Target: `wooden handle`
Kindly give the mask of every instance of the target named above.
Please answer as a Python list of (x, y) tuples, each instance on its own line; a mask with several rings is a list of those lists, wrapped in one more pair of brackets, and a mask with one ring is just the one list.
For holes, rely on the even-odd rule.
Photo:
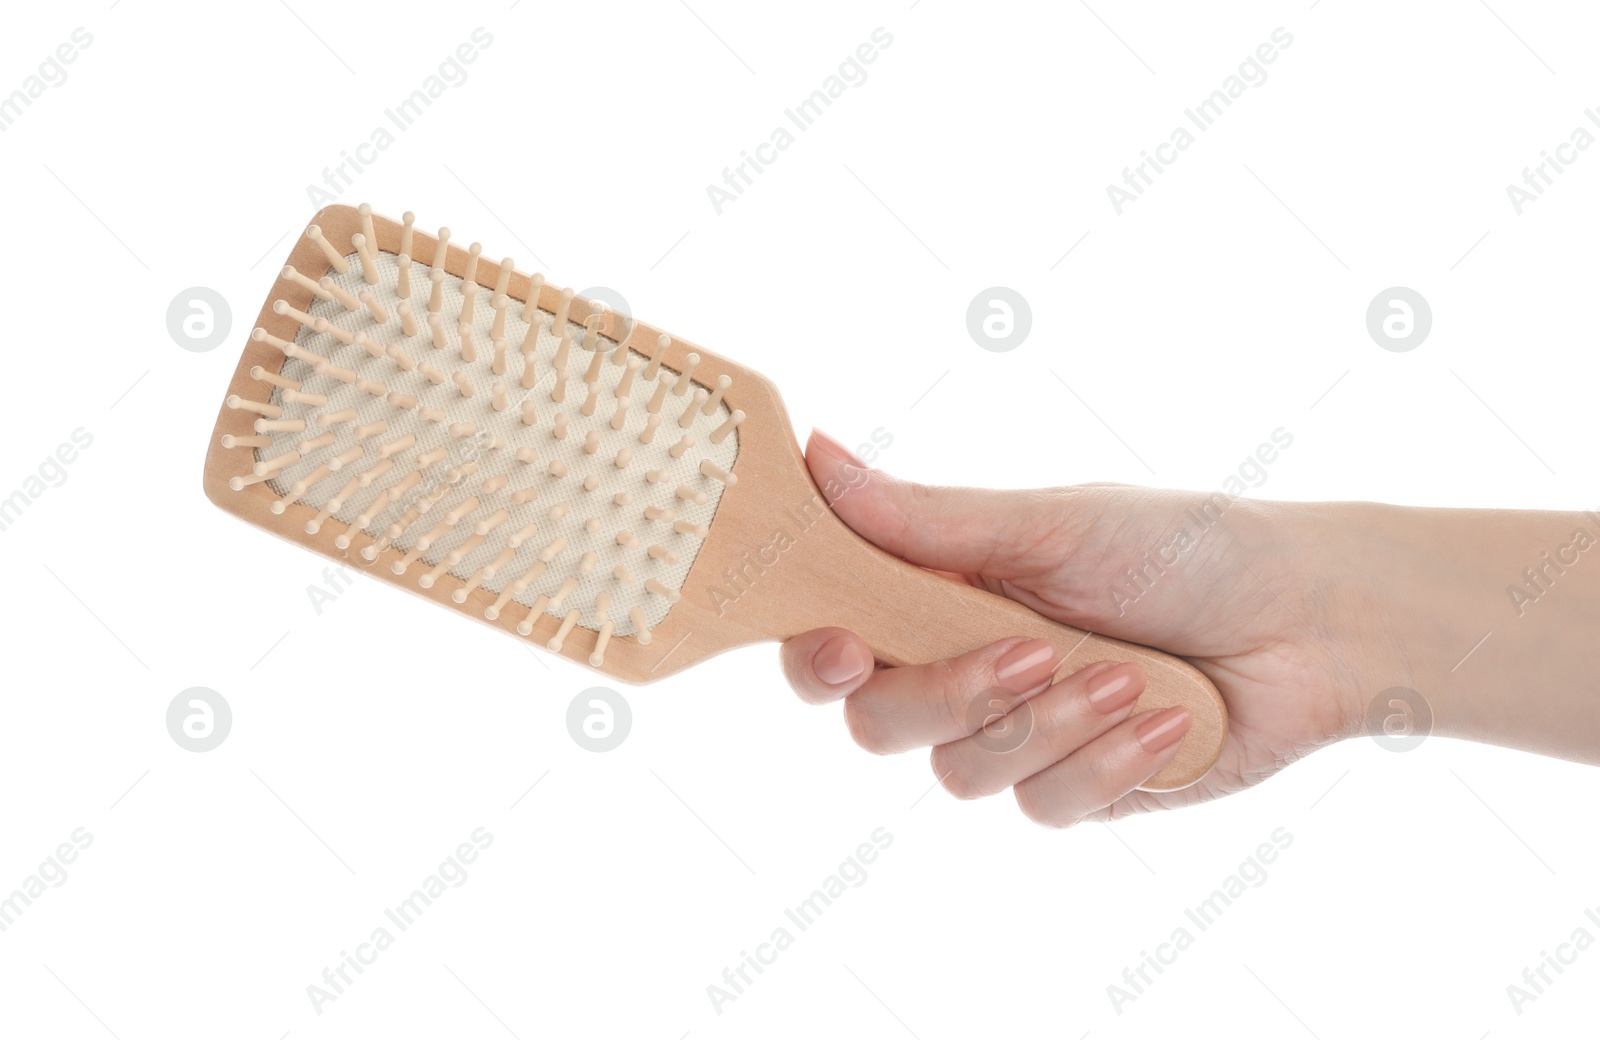
[(957, 656), (1005, 637), (1049, 638), (1066, 655), (1056, 678), (1101, 660), (1135, 661), (1146, 675), (1146, 688), (1132, 710), (1139, 712), (1181, 704), (1189, 709), (1193, 721), (1174, 759), (1139, 788), (1148, 791), (1174, 791), (1194, 783), (1208, 771), (1219, 756), (1227, 734), (1226, 703), (1210, 680), (1193, 665), (1158, 650), (1079, 630), (1051, 620), (1010, 599), (949, 579), (894, 557), (861, 538), (828, 509), (815, 516), (789, 549), (779, 550), (739, 602), (741, 608), (756, 607), (768, 637), (786, 639), (817, 627), (836, 626), (856, 632), (870, 645), (879, 660), (891, 665), (927, 663)]

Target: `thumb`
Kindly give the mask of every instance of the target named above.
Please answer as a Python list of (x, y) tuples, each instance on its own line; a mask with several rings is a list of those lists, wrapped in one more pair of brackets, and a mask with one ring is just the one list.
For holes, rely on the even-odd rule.
[(857, 533), (892, 554), (923, 567), (961, 574), (975, 574), (1007, 579), (1035, 573), (1060, 563), (1067, 541), (1062, 522), (1068, 507), (1060, 498), (1072, 490), (1015, 491), (927, 486), (907, 481), (868, 466), (835, 439), (819, 430), (813, 430), (805, 451), (810, 472), (835, 513)]

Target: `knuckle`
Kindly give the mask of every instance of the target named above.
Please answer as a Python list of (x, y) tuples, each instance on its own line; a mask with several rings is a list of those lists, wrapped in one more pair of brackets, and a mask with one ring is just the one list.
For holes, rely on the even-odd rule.
[(1084, 756), (1082, 765), (1086, 786), (1096, 799), (1103, 803), (1111, 801), (1111, 793), (1117, 791), (1121, 785), (1119, 775), (1118, 764), (1109, 757), (1089, 754)]
[(870, 753), (878, 755), (890, 754), (896, 749), (890, 735), (880, 719), (870, 711), (863, 708), (859, 700), (853, 696), (845, 699), (844, 716), (848, 731), (856, 744)]
[(1043, 743), (1045, 749), (1052, 761), (1060, 761), (1077, 752), (1083, 745), (1083, 734), (1077, 731), (1070, 725), (1061, 724), (1058, 720), (1050, 719), (1035, 726), (1031, 734)]
[(929, 688), (925, 695), (931, 701), (937, 704), (944, 728), (949, 732), (968, 732), (968, 717), (973, 697), (969, 695), (969, 683), (963, 671), (949, 662), (945, 661), (929, 667), (926, 673)]
[(960, 800), (972, 800), (986, 796), (989, 792), (982, 789), (977, 785), (969, 769), (963, 764), (958, 755), (949, 749), (951, 745), (941, 745), (933, 749), (931, 756), (931, 764), (941, 786), (952, 796)]
[(1062, 829), (1072, 826), (1080, 820), (1077, 814), (1071, 812), (1057, 800), (1049, 797), (1047, 792), (1041, 791), (1037, 784), (1018, 784), (1015, 789), (1015, 796), (1019, 809), (1026, 818), (1037, 825), (1054, 829)]

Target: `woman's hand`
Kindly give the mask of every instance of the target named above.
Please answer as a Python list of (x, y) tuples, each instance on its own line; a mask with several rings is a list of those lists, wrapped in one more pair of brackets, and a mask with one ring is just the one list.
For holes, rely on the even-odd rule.
[[(814, 432), (806, 452), (816, 482), (852, 486), (832, 507), (859, 534), (903, 559), (1005, 595), (1061, 623), (1183, 655), (1212, 679), (1228, 703), (1229, 739), (1215, 767), (1197, 784), (1176, 793), (1154, 794), (1133, 790), (1171, 759), (1190, 722), (1184, 708), (1131, 714), (1144, 680), (1134, 663), (1099, 662), (1048, 685), (1061, 660), (1046, 640), (1007, 639), (948, 661), (901, 668), (878, 667), (862, 639), (841, 629), (814, 630), (787, 641), (781, 654), (790, 683), (810, 703), (844, 700), (846, 721), (857, 743), (879, 754), (932, 746), (933, 769), (949, 792), (967, 799), (1014, 789), (1021, 810), (1035, 822), (1058, 827), (1202, 801), (1251, 785), (1315, 749), (1359, 730), (1366, 699), (1384, 684), (1364, 695), (1353, 670), (1367, 661), (1348, 641), (1368, 623), (1361, 615), (1367, 584), (1359, 580), (1335, 587), (1328, 565), (1347, 551), (1309, 508), (1116, 485), (1092, 485), (1036, 491), (997, 491), (919, 486), (870, 469), (826, 435)], [(1014, 738), (994, 738), (1014, 726)]]

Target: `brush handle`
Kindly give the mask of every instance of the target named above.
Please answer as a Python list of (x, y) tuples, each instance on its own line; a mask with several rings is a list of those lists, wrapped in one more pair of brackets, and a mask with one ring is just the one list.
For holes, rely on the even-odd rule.
[(1220, 754), (1227, 732), (1226, 703), (1210, 680), (1190, 663), (1151, 648), (1084, 631), (1050, 620), (1017, 602), (940, 575), (890, 555), (862, 538), (824, 507), (816, 514), (790, 520), (796, 534), (788, 548), (775, 548), (747, 570), (748, 592), (740, 597), (739, 608), (758, 610), (767, 636), (783, 640), (818, 627), (838, 626), (860, 634), (880, 661), (890, 665), (923, 664), (954, 657), (1008, 637), (1046, 638), (1066, 656), (1056, 678), (1103, 660), (1137, 662), (1146, 677), (1146, 686), (1133, 711), (1146, 711), (1181, 704), (1189, 709), (1193, 721), (1174, 759), (1139, 788), (1150, 792), (1184, 788), (1204, 776)]

